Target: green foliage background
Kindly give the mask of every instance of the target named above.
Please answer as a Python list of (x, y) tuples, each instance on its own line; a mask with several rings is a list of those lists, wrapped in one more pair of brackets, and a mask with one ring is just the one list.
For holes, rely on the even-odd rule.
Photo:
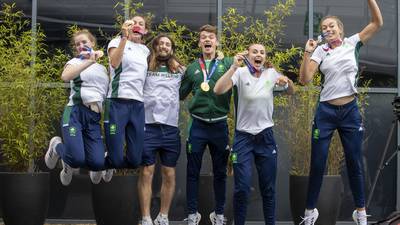
[[(16, 10), (15, 4), (9, 5), (4, 4), (2, 7), (0, 30), (0, 125), (1, 153), (4, 158), (4, 161), (10, 170), (25, 171), (32, 172), (36, 170), (34, 160), (42, 157), (48, 143), (50, 136), (54, 134), (54, 120), (58, 121), (65, 99), (65, 90), (59, 87), (52, 87), (52, 82), (59, 81), (59, 75), (63, 66), (67, 59), (65, 54), (61, 51), (57, 50), (54, 55), (48, 56), (46, 47), (43, 43), (45, 37), (40, 28), (37, 33), (37, 38), (33, 46), (30, 28), (30, 22), (22, 17), (22, 13)], [(33, 59), (32, 52), (36, 44), (36, 55), (35, 59), (36, 63), (32, 67), (30, 64)]]
[[(55, 82), (61, 85), (59, 77), (64, 64), (70, 57), (63, 51), (57, 49), (53, 55), (49, 55), (43, 42), (45, 37), (40, 28), (36, 39), (37, 53), (36, 62), (34, 67), (29, 66), (31, 60), (32, 44), (29, 21), (22, 19), (22, 14), (15, 11), (15, 5), (3, 5), (1, 17), (0, 34), (0, 138), (3, 142), (1, 149), (6, 162), (13, 169), (24, 170), (28, 168), (32, 170), (33, 160), (43, 156), (50, 136), (54, 135), (54, 121), (58, 121), (67, 97), (66, 90), (59, 87), (55, 88), (45, 88), (43, 83)], [(295, 5), (295, 0), (279, 0), (275, 6), (265, 10), (263, 18), (255, 18), (243, 15), (233, 8), (228, 8), (222, 17), (223, 29), (221, 34), (219, 50), (223, 52), (225, 56), (232, 56), (244, 50), (252, 43), (259, 43), (264, 45), (268, 53), (268, 59), (278, 71), (285, 71), (294, 74), (298, 74), (298, 59), (302, 58), (302, 49), (294, 46), (290, 48), (282, 48), (280, 41), (283, 34), (284, 20), (290, 16)], [(297, 87), (297, 93), (293, 96), (275, 94), (275, 111), (279, 111), (278, 116), (274, 116), (277, 129), (283, 137), (289, 148), (292, 165), (290, 173), (297, 175), (308, 175), (311, 147), (311, 125), (319, 93), (320, 77), (316, 76), (312, 84), (305, 87)], [(149, 48), (152, 37), (161, 32), (169, 34), (176, 41), (177, 48), (175, 52), (182, 62), (187, 65), (199, 55), (200, 51), (197, 45), (199, 32), (191, 30), (186, 26), (171, 18), (164, 18), (161, 23), (153, 27), (147, 38), (147, 43)], [(331, 144), (328, 162), (328, 174), (339, 174), (343, 159), (343, 151), (339, 140), (336, 134)], [(115, 27), (118, 32), (124, 20), (118, 9), (129, 7), (130, 17), (137, 14), (143, 6), (143, 2), (135, 3), (131, 1), (127, 5), (119, 3), (115, 6), (116, 12)], [(180, 126), (183, 137), (187, 137), (188, 124), (189, 116), (185, 105), (190, 98), (181, 103)], [(233, 106), (228, 119), (232, 139), (234, 129)], [(366, 105), (366, 95), (363, 91), (360, 96), (361, 104)], [(80, 27), (71, 26), (68, 33), (70, 35)], [(154, 16), (150, 13), (145, 13), (147, 20), (151, 21)], [(107, 57), (103, 57), (101, 63), (108, 67)], [(109, 40), (114, 38), (99, 31)]]

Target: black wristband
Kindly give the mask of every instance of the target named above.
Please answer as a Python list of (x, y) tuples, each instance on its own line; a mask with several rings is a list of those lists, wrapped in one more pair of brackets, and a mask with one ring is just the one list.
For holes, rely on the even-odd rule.
[(305, 50), (304, 52), (311, 54), (314, 52)]

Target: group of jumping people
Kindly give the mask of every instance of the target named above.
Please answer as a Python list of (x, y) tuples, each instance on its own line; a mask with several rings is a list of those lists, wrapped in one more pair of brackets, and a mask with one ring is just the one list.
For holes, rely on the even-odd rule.
[[(273, 135), (273, 91), (279, 85), (290, 94), (294, 93), (293, 82), (274, 68), (266, 59), (266, 47), (258, 43), (249, 44), (246, 51), (237, 53), (234, 57), (227, 57), (217, 51), (219, 43), (216, 26), (205, 25), (200, 28), (198, 44), (202, 54), (188, 65), (183, 65), (175, 54), (176, 48), (174, 40), (166, 34), (160, 34), (153, 39), (149, 49), (144, 43), (144, 38), (149, 31), (148, 22), (144, 16), (137, 15), (123, 22), (120, 35), (111, 40), (107, 48), (109, 71), (98, 61), (105, 54), (100, 50), (96, 50), (96, 38), (86, 29), (76, 31), (71, 40), (75, 57), (67, 62), (61, 75), (62, 80), (70, 83), (71, 92), (61, 120), (62, 137), (52, 137), (45, 158), (46, 166), (52, 170), (60, 159), (62, 166), (60, 177), (62, 185), (69, 185), (76, 168), (88, 168), (91, 181), (96, 185), (102, 180), (110, 183), (115, 169), (126, 168), (140, 168), (138, 187), (141, 215), (141, 225), (169, 225), (168, 215), (175, 190), (175, 170), (181, 149), (180, 132), (178, 126), (180, 100), (192, 94), (188, 107), (190, 115), (188, 138), (186, 144), (187, 166), (186, 185), (187, 225), (198, 225), (202, 218), (198, 210), (199, 176), (204, 152), (208, 146), (212, 161), (215, 208), (208, 216), (213, 225), (222, 225), (226, 223), (224, 212), (226, 192), (226, 183), (228, 159), (232, 161), (234, 176), (234, 225), (244, 225), (251, 186), (252, 166), (254, 160), (258, 174), (265, 224), (275, 225), (275, 185), (277, 169), (277, 158), (279, 151)], [(363, 124), (357, 104), (357, 79), (359, 71), (358, 58), (360, 49), (379, 29), (384, 23), (376, 0), (368, 0), (371, 17), (370, 23), (358, 33), (345, 38), (343, 24), (337, 16), (328, 16), (323, 18), (320, 25), (323, 42), (310, 39), (306, 44), (300, 69), (299, 82), (305, 84), (311, 81), (319, 69), (324, 78), (311, 132), (312, 149), (310, 175), (305, 213), (302, 224), (313, 225), (319, 216), (316, 206), (324, 172), (330, 140), (334, 131), (338, 130), (343, 145), (350, 184), (356, 208), (352, 215), (356, 225), (367, 225), (367, 216), (365, 206), (364, 181), (362, 154)], [(153, 221), (150, 215), (153, 176), (158, 152), (160, 160), (162, 177), (160, 213)], [(229, 144), (227, 117), (229, 112), (232, 93), (235, 100), (235, 131), (232, 149)], [(100, 123), (102, 112), (104, 119), (104, 132)]]

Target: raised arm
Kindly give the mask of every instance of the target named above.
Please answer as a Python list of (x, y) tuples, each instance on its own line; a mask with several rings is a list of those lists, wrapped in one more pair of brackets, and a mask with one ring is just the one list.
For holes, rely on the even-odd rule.
[(368, 5), (370, 10), (371, 16), (371, 20), (367, 26), (359, 33), (360, 39), (364, 44), (372, 37), (373, 37), (375, 33), (377, 33), (379, 29), (383, 26), (383, 19), (378, 5), (375, 0), (368, 0)]
[(244, 57), (243, 58), (244, 53), (239, 53), (234, 57), (234, 61), (229, 70), (225, 72), (225, 73), (222, 77), (218, 79), (217, 83), (215, 84), (214, 91), (217, 95), (223, 94), (225, 93), (232, 88), (233, 84), (233, 83), (231, 79), (238, 67), (240, 67), (241, 63), (242, 62)]
[(108, 51), (109, 58), (110, 62), (110, 65), (115, 69), (119, 67), (121, 63), (124, 49), (129, 35), (132, 28), (134, 22), (131, 20), (126, 20), (122, 26), (121, 31), (121, 39), (119, 44), (117, 48), (110, 48)]
[(299, 82), (303, 85), (309, 83), (312, 79), (318, 68), (318, 64), (314, 61), (310, 59), (312, 54), (316, 48), (318, 43), (314, 40), (310, 39), (311, 40), (308, 40), (305, 47), (305, 51), (303, 55), (303, 60), (300, 67), (300, 75)]

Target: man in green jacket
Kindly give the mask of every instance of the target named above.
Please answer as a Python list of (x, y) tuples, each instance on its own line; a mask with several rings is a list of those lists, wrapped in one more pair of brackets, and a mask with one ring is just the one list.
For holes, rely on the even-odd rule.
[(203, 154), (207, 144), (212, 158), (214, 179), (215, 209), (209, 216), (213, 225), (220, 225), (224, 224), (224, 214), (227, 164), (229, 153), (227, 116), (230, 106), (231, 91), (217, 96), (213, 91), (214, 86), (217, 81), (230, 67), (233, 61), (232, 58), (217, 58), (216, 49), (218, 45), (217, 30), (215, 26), (205, 25), (200, 28), (199, 40), (198, 44), (202, 51), (202, 55), (188, 66), (182, 81), (180, 92), (180, 99), (182, 100), (191, 92), (193, 96), (188, 107), (191, 117), (192, 122), (190, 127), (189, 136), (187, 143), (187, 195), (188, 225), (197, 225), (202, 217), (198, 212), (198, 184)]

